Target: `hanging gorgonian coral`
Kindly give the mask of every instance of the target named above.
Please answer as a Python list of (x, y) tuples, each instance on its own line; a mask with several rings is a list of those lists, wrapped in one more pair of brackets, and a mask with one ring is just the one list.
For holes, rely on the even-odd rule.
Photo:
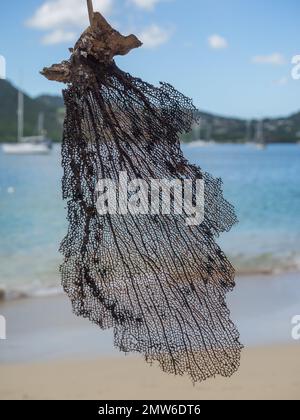
[[(61, 267), (63, 288), (70, 297), (75, 314), (91, 319), (103, 329), (113, 328), (115, 345), (123, 352), (141, 352), (149, 362), (158, 361), (164, 371), (180, 375), (187, 374), (194, 381), (200, 381), (217, 374), (229, 376), (238, 370), (241, 346), (238, 340), (239, 334), (229, 317), (224, 297), (234, 286), (234, 270), (213, 238), (228, 230), (237, 221), (233, 208), (222, 196), (221, 182), (187, 162), (180, 149), (179, 133), (190, 130), (196, 115), (192, 102), (166, 83), (157, 88), (120, 70), (112, 59), (116, 55), (124, 55), (141, 44), (135, 36), (124, 37), (112, 29), (100, 14), (94, 13), (92, 26), (85, 31), (73, 49), (70, 60), (43, 70), (43, 74), (51, 80), (56, 80), (69, 84), (64, 93), (66, 112), (62, 150), (64, 174), (63, 179), (63, 196), (68, 205), (69, 231), (61, 245), (64, 261)], [(101, 214), (97, 211), (97, 199), (107, 191), (99, 191), (99, 180), (119, 181), (120, 173), (126, 173), (129, 181), (138, 179), (149, 185), (151, 179), (178, 180), (201, 180), (204, 184), (204, 218), (201, 224), (186, 224), (186, 212), (154, 213), (150, 210), (152, 196), (147, 197), (149, 209), (138, 214), (122, 212)], [(197, 200), (195, 187), (192, 191), (191, 204)], [(130, 202), (133, 192), (126, 191), (126, 197)]]

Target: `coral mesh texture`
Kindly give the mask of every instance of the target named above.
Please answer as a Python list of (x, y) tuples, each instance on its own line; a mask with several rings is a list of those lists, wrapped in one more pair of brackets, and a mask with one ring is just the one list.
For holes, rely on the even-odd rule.
[[(63, 197), (67, 201), (69, 230), (60, 247), (65, 259), (61, 267), (63, 288), (71, 299), (75, 314), (88, 318), (102, 329), (113, 329), (115, 346), (124, 352), (137, 352), (143, 354), (147, 362), (158, 362), (163, 371), (178, 375), (188, 375), (194, 383), (216, 375), (230, 376), (238, 369), (241, 349), (238, 332), (230, 319), (224, 296), (234, 288), (234, 269), (214, 240), (220, 233), (229, 230), (237, 220), (233, 208), (222, 196), (222, 182), (192, 165), (184, 158), (180, 148), (179, 133), (190, 130), (195, 118), (195, 109), (192, 102), (167, 83), (155, 87), (122, 71), (113, 63), (104, 69), (100, 66), (93, 70), (94, 78), (87, 83), (72, 83), (64, 92), (66, 112), (62, 150), (63, 178)], [(128, 180), (141, 179), (148, 183), (153, 179), (203, 179), (205, 184), (204, 207), (204, 221), (200, 225), (188, 226), (184, 214), (156, 215), (150, 214), (98, 214), (96, 207), (96, 186), (99, 179), (110, 179), (117, 183), (122, 171), (128, 172)]]

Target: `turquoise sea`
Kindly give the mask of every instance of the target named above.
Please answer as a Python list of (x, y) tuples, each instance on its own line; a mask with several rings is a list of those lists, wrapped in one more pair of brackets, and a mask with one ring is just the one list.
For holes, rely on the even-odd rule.
[[(222, 178), (224, 183), (224, 193), (227, 199), (235, 205), (239, 222), (230, 233), (223, 234), (218, 240), (224, 250), (231, 259), (239, 273), (270, 273), (300, 270), (300, 145), (271, 145), (265, 150), (258, 150), (248, 145), (211, 145), (204, 147), (192, 147), (184, 145), (183, 150), (187, 158), (215, 176)], [(59, 244), (66, 232), (67, 227), (65, 205), (61, 198), (61, 187), (60, 146), (55, 146), (50, 156), (11, 156), (0, 153), (0, 284), (13, 296), (23, 293), (36, 295), (55, 292), (59, 290), (60, 279), (58, 269), (61, 259), (58, 250)]]

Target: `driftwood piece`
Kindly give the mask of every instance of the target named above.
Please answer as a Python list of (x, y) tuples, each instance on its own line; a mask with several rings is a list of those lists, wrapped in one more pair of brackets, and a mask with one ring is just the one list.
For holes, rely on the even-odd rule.
[(143, 45), (136, 36), (132, 34), (128, 36), (124, 36), (110, 26), (104, 17), (99, 13), (94, 13), (92, 23), (81, 36), (75, 45), (74, 49), (71, 49), (72, 54), (69, 61), (64, 61), (59, 64), (55, 64), (42, 70), (41, 74), (50, 80), (66, 83), (78, 80), (85, 70), (83, 67), (88, 66), (88, 63), (96, 62), (105, 66), (111, 64), (115, 56), (128, 54), (132, 50)]

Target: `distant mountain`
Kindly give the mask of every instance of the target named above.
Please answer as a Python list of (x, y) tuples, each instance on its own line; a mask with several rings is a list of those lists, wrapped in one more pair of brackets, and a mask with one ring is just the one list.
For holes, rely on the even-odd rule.
[(64, 102), (62, 96), (42, 95), (35, 98), (39, 101), (48, 106), (51, 106), (57, 108), (64, 108)]
[[(202, 112), (199, 112), (200, 121), (200, 125), (195, 125), (190, 133), (185, 134), (181, 136), (183, 141), (188, 142), (194, 141), (199, 139), (214, 140), (220, 142), (239, 142), (252, 141), (255, 137), (258, 124), (258, 120), (247, 121), (242, 119), (224, 117)], [(27, 136), (37, 134), (37, 124), (39, 112), (43, 112), (45, 116), (45, 128), (49, 137), (56, 141), (60, 141), (62, 137), (62, 133), (64, 114), (64, 104), (61, 96), (42, 95), (36, 98), (32, 98), (25, 94), (24, 97), (24, 135)], [(17, 137), (17, 89), (9, 82), (4, 80), (0, 80), (0, 141), (15, 141)], [(287, 117), (268, 119), (264, 119), (264, 135), (266, 142), (293, 142), (300, 141), (300, 112)]]
[[(42, 112), (44, 113), (45, 121), (45, 128), (47, 132), (47, 135), (55, 141), (60, 141), (62, 137), (62, 130), (64, 115), (64, 105), (61, 97), (49, 96), (45, 95), (34, 99), (25, 94), (24, 95), (24, 136), (29, 136), (37, 134), (38, 115)], [(17, 113), (18, 91), (11, 83), (5, 80), (0, 80), (0, 141), (15, 141), (17, 137)]]
[[(182, 140), (186, 142), (194, 141), (199, 139), (206, 140), (214, 140), (218, 142), (239, 142), (254, 141), (256, 134), (259, 120), (246, 120), (234, 118), (230, 118), (222, 117), (207, 113), (199, 112), (200, 121), (200, 125), (194, 125), (193, 129), (190, 133), (182, 135)], [(263, 132), (264, 138), (267, 143), (286, 142), (295, 142), (300, 141), (300, 112), (299, 112), (288, 117), (263, 119)]]
[(229, 118), (218, 116), (212, 114), (201, 112), (199, 111), (197, 116), (199, 119), (199, 125), (194, 124), (192, 131), (183, 136), (183, 140), (188, 141), (194, 141), (199, 139), (204, 140), (213, 140), (223, 142), (231, 141), (232, 142), (238, 142), (245, 139), (246, 135), (246, 121), (241, 119), (235, 118)]

